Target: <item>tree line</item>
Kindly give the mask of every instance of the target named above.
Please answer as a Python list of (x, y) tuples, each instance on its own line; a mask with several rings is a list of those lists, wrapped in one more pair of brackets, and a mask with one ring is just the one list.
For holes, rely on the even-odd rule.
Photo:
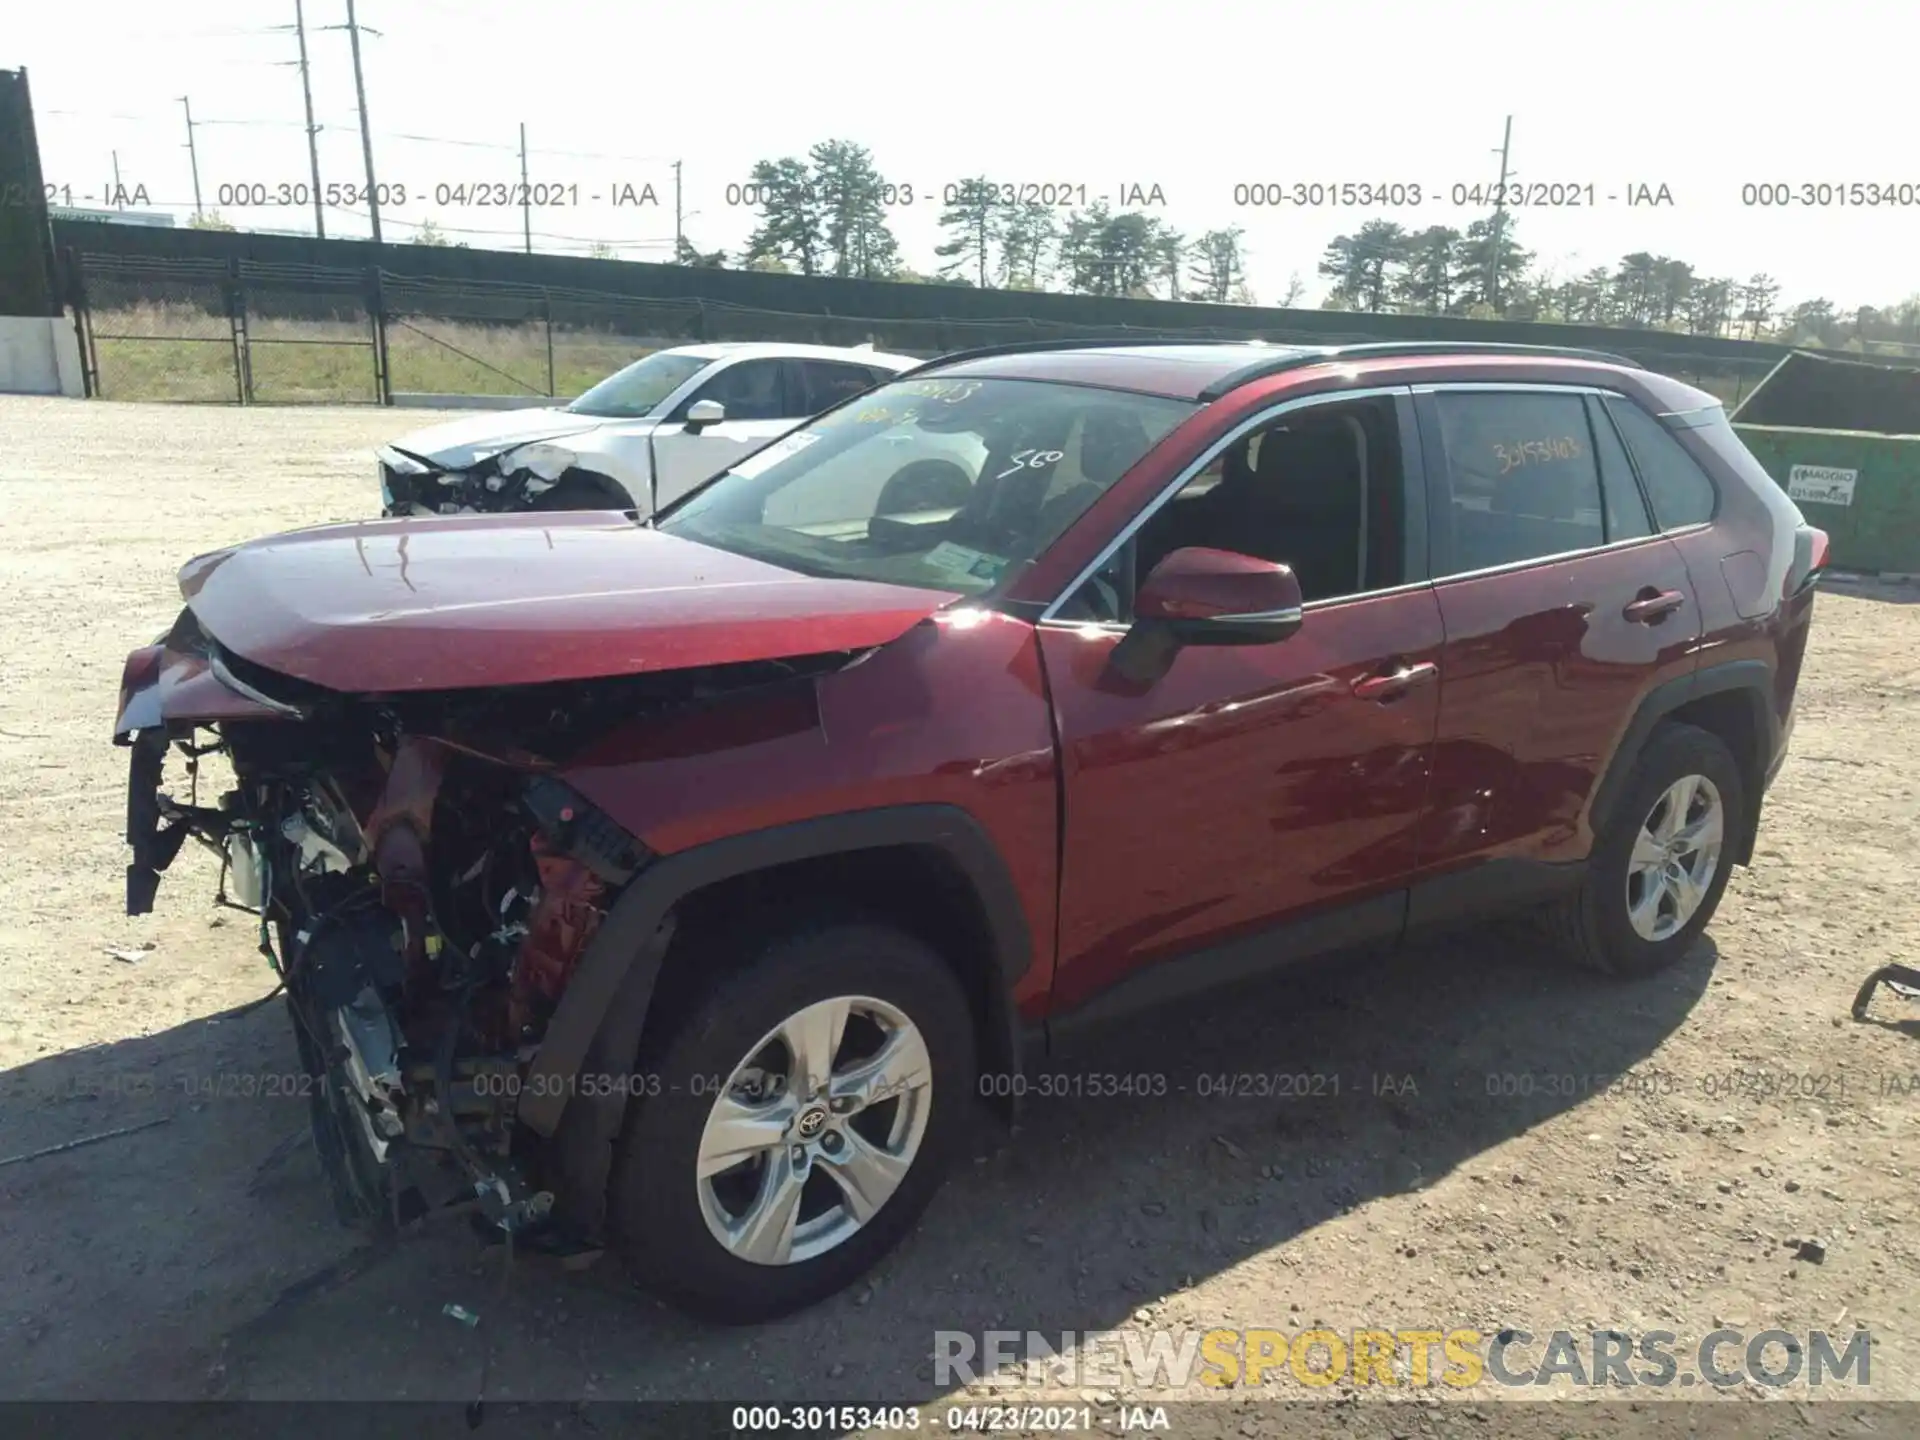
[[(829, 139), (798, 155), (757, 162), (746, 190), (757, 202), (757, 226), (736, 258), (680, 242), (678, 263), (848, 277), (1111, 296), (1257, 304), (1246, 278), (1245, 235), (1237, 226), (1188, 235), (1160, 216), (1095, 203), (1078, 209), (1011, 199), (986, 176), (960, 182), (942, 196), (935, 270), (920, 274), (905, 263), (889, 223), (889, 203), (904, 189), (888, 183), (866, 146)], [(1824, 297), (1781, 305), (1781, 286), (1770, 276), (1717, 277), (1676, 258), (1639, 251), (1574, 274), (1562, 274), (1522, 246), (1512, 215), (1500, 211), (1459, 228), (1435, 225), (1412, 231), (1388, 220), (1372, 220), (1329, 241), (1317, 270), (1330, 286), (1322, 308), (1648, 329), (1855, 349), (1877, 342), (1920, 343), (1920, 293), (1886, 307), (1862, 306), (1845, 313)], [(1284, 308), (1297, 304), (1305, 287), (1297, 275), (1272, 303)]]

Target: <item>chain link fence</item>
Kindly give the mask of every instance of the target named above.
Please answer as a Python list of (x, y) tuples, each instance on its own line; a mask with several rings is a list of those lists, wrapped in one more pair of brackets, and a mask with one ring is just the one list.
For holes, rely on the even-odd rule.
[[(570, 398), (629, 362), (660, 348), (704, 341), (768, 341), (875, 347), (928, 358), (964, 348), (1028, 340), (1185, 338), (1325, 345), (1405, 338), (1403, 316), (1395, 335), (1368, 328), (1364, 314), (1342, 329), (1093, 326), (1047, 319), (932, 319), (786, 311), (689, 298), (655, 298), (498, 281), (434, 279), (366, 269), (177, 257), (119, 256), (69, 252), (68, 269), (90, 394), (114, 399), (252, 403), (392, 404), (418, 397), (480, 397), (483, 403), (535, 403), (546, 398)], [(1737, 403), (1778, 360), (1765, 346), (1751, 358), (1689, 353), (1671, 344), (1649, 345), (1624, 329), (1610, 334), (1611, 350)], [(1516, 323), (1512, 339), (1525, 344), (1530, 327)]]

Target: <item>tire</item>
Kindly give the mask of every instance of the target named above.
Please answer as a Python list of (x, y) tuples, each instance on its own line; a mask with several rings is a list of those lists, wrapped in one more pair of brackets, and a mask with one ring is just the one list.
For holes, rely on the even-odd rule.
[[(608, 1207), (608, 1236), (636, 1281), (698, 1318), (739, 1325), (766, 1320), (809, 1306), (843, 1289), (889, 1253), (909, 1232), (940, 1184), (965, 1132), (975, 1078), (975, 1040), (970, 1005), (956, 977), (934, 950), (903, 932), (878, 924), (846, 923), (792, 929), (762, 940), (702, 993), (685, 1000), (664, 1034), (645, 1043), (638, 1066), (643, 1096), (632, 1106), (614, 1156)], [(804, 1255), (807, 1227), (851, 1223), (853, 1202), (824, 1145), (851, 1159), (858, 1135), (820, 1133), (812, 1142), (789, 1260), (745, 1259), (715, 1232), (730, 1205), (761, 1214), (745, 1195), (789, 1194), (775, 1180), (792, 1173), (788, 1141), (758, 1151), (738, 1169), (704, 1180), (698, 1168), (710, 1121), (725, 1101), (718, 1092), (755, 1055), (776, 1057), (758, 1073), (778, 1072), (786, 1044), (760, 1047), (800, 1012), (851, 996), (856, 1002), (839, 1054), (851, 1054), (879, 1031), (859, 1005), (889, 1008), (921, 1040), (927, 1080), (921, 1089), (878, 1100), (864, 1114), (875, 1126), (900, 1125), (911, 1104), (919, 1131), (901, 1179), (858, 1227), (817, 1254)], [(786, 1090), (770, 1086), (774, 1104), (790, 1105), (789, 1141), (820, 1115), (802, 1079)], [(855, 1114), (821, 1121), (837, 1133), (866, 1122)], [(840, 1205), (842, 1219), (806, 1218), (823, 1201)]]
[[(1743, 824), (1747, 799), (1741, 771), (1726, 745), (1709, 731), (1675, 722), (1657, 728), (1635, 761), (1611, 817), (1596, 839), (1582, 885), (1547, 909), (1541, 917), (1549, 946), (1563, 959), (1584, 969), (1621, 978), (1655, 974), (1682, 958), (1713, 917), (1730, 875), (1730, 849)], [(1656, 916), (1651, 935), (1636, 924), (1631, 901), (1648, 896), (1648, 885), (1664, 886), (1646, 875), (1630, 883), (1644, 826), (1675, 808), (1665, 797), (1690, 776), (1694, 778), (1696, 807), (1716, 797), (1719, 814), (1719, 847), (1710, 874), (1682, 923), (1679, 904), (1670, 912), (1660, 906), (1639, 913)], [(1711, 797), (1696, 782), (1709, 781)]]
[(633, 510), (635, 502), (617, 482), (596, 473), (577, 469), (566, 472), (553, 487), (533, 499), (528, 507), (534, 511)]

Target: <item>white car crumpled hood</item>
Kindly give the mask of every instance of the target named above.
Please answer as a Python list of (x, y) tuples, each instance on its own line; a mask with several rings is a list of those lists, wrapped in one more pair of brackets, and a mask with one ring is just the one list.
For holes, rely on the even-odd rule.
[(391, 441), (392, 448), (450, 470), (463, 469), (504, 450), (525, 444), (582, 434), (611, 423), (607, 418), (578, 415), (556, 407), (539, 409), (483, 412), (413, 432)]

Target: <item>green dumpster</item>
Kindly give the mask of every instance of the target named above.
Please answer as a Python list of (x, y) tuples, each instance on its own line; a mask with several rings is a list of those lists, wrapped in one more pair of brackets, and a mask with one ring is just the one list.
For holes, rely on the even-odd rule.
[(1795, 500), (1809, 521), (1829, 534), (1833, 568), (1863, 572), (1920, 574), (1920, 370), (1797, 352), (1784, 358), (1730, 417), (1735, 431), (1776, 482)]

